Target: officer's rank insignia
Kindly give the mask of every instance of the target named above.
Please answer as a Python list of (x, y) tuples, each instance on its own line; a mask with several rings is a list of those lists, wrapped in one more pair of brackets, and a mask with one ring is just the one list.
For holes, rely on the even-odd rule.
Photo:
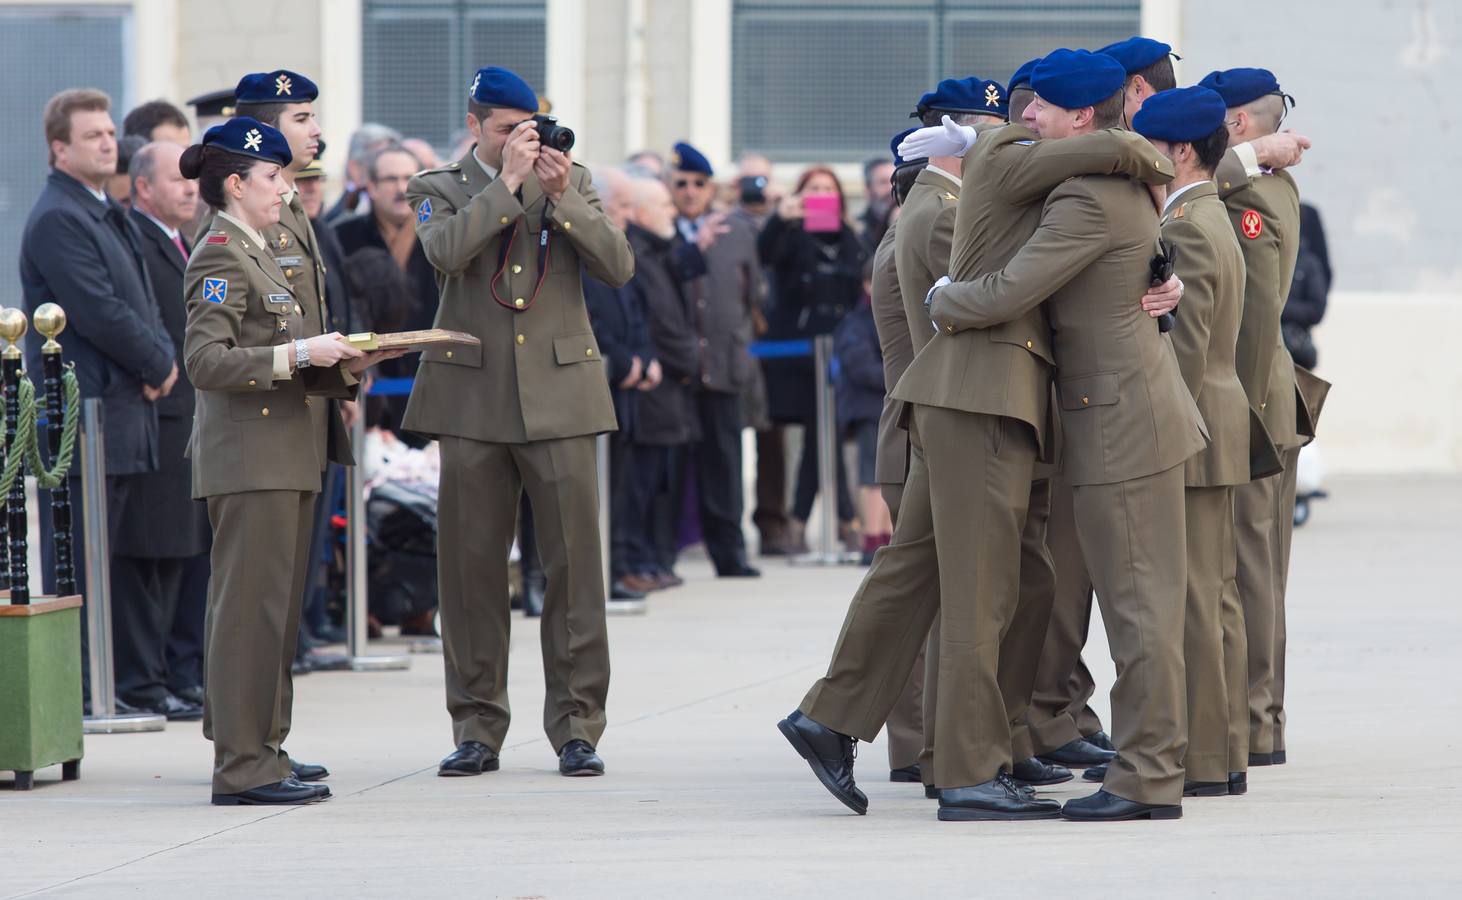
[(943, 192), (942, 199), (948, 202), (955, 202), (958, 198), (950, 192)]
[(292, 82), (287, 76), (280, 74), (275, 80), (276, 96), (280, 96), (291, 95), (292, 87)]
[(1262, 234), (1263, 228), (1262, 216), (1256, 211), (1251, 209), (1245, 211), (1241, 217), (1241, 229), (1244, 236), (1251, 240), (1256, 239)]
[(993, 84), (987, 86), (985, 90), (985, 101), (987, 107), (997, 107), (999, 104), (1000, 96), (998, 88)]
[(205, 278), (203, 286), (203, 299), (208, 302), (217, 303), (225, 303), (228, 287), (227, 279), (215, 278)]
[(227, 244), (229, 239), (226, 234), (212, 234), (207, 237), (205, 242), (208, 244)]
[(245, 134), (244, 147), (246, 150), (259, 151), (262, 143), (262, 135), (258, 129), (252, 129)]
[(284, 249), (288, 246), (289, 240), (288, 234), (283, 232), (280, 234), (278, 246), (280, 250)]
[(1178, 208), (1175, 212), (1173, 216), (1174, 219), (1180, 219), (1184, 218), (1186, 211), (1186, 204)]
[(432, 205), (430, 199), (425, 199), (418, 208), (417, 215), (417, 219), (418, 223), (424, 223), (429, 220), (432, 214)]

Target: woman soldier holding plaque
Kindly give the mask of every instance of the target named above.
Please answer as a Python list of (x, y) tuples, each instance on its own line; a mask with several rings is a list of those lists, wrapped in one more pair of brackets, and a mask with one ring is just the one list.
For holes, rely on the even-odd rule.
[(186, 369), (199, 395), (190, 448), (194, 497), (206, 500), (214, 533), (206, 624), (204, 733), (215, 745), (212, 803), (219, 805), (308, 803), (329, 797), (328, 788), (299, 780), (324, 777), (323, 767), (292, 763), (282, 746), (289, 732), (292, 701), (291, 666), (296, 644), (314, 507), (327, 461), (352, 464), (349, 440), (335, 401), (354, 397), (359, 373), (392, 353), (364, 353), (325, 330), (318, 302), (297, 298), (260, 234), (278, 221), (287, 186), (280, 171), (292, 158), (285, 136), (252, 118), (239, 117), (209, 129), (200, 144), (187, 148), (179, 162), (183, 176), (199, 180), (200, 194), (216, 212), (209, 229), (193, 253), (184, 276), (188, 313), (184, 352)]

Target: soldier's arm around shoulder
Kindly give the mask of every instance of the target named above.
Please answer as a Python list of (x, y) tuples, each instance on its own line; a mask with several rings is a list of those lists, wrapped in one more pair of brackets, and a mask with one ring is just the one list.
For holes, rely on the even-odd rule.
[(568, 237), (590, 274), (614, 287), (620, 287), (634, 275), (634, 255), (626, 237), (604, 214), (601, 201), (593, 187), (589, 170), (581, 165), (573, 163), (569, 185), (559, 202), (553, 206), (550, 219), (559, 226), (558, 238)]
[(1089, 187), (1078, 180), (1066, 182), (1049, 195), (1036, 233), (1002, 270), (986, 274), (972, 281), (949, 283), (935, 293), (930, 312), (937, 328), (948, 333), (991, 326), (1019, 318), (1062, 287), (1105, 251), (1109, 235), (1104, 209)]
[[(1245, 144), (1228, 147), (1215, 171), (1214, 177), (1220, 197), (1226, 199), (1232, 194), (1250, 187), (1252, 183), (1251, 168), (1257, 169), (1257, 163), (1252, 148)], [(1241, 155), (1240, 147), (1244, 147), (1248, 156)]]
[(995, 189), (1002, 200), (1017, 205), (1023, 205), (1042, 198), (1067, 178), (1082, 175), (1125, 175), (1148, 184), (1168, 184), (1173, 178), (1172, 164), (1146, 140), (1135, 133), (1118, 129), (1107, 129), (1066, 139), (1030, 143), (1011, 141), (997, 150), (991, 161), (996, 167)]
[(1184, 289), (1180, 311), (1171, 335), (1183, 379), (1195, 401), (1200, 395), (1206, 372), (1206, 358), (1211, 338), (1219, 275), (1213, 250), (1199, 226), (1187, 219), (1174, 218), (1162, 227), (1161, 236), (1174, 244), (1175, 252), (1175, 272), (1182, 280)]
[(500, 233), (514, 227), (524, 213), (521, 203), (500, 179), (496, 179), (459, 208), (449, 196), (447, 187), (453, 178), (461, 177), (455, 169), (431, 169), (413, 177), (408, 185), (407, 197), (416, 217), (417, 235), (427, 258), (436, 269), (448, 275), (462, 272), (479, 256)]
[(188, 313), (184, 345), (184, 366), (190, 381), (198, 390), (248, 392), (272, 390), (274, 350), (272, 346), (245, 347), (241, 344), (243, 323), (251, 300), (246, 271), (246, 260), (224, 244), (204, 244), (193, 255), (185, 273), (185, 294)]

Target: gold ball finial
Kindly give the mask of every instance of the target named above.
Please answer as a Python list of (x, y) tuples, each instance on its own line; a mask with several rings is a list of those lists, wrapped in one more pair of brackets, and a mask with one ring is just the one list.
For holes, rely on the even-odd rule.
[(18, 343), (28, 329), (28, 321), (23, 311), (16, 308), (7, 308), (0, 311), (0, 338), (4, 338), (9, 344), (3, 352), (3, 356), (7, 359), (19, 358), (23, 353)]
[(48, 341), (53, 341), (59, 334), (63, 332), (67, 324), (67, 318), (63, 309), (56, 303), (48, 302), (38, 307), (34, 312), (33, 323), (37, 331), (46, 337)]

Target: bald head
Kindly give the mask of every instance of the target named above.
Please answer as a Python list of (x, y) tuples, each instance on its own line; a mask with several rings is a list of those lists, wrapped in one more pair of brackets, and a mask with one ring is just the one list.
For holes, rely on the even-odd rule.
[(185, 148), (167, 139), (146, 144), (133, 155), (128, 168), (133, 204), (143, 212), (171, 227), (179, 227), (192, 220), (198, 200), (197, 182), (183, 177), (178, 163)]

